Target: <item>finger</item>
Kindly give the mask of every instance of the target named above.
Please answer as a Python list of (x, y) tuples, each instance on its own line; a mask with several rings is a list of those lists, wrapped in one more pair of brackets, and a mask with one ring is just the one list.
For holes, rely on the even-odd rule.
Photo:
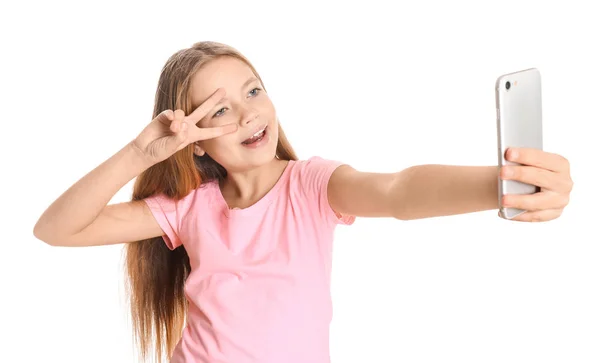
[(222, 136), (237, 131), (238, 125), (234, 123), (233, 124), (229, 124), (221, 126), (206, 128), (195, 128), (193, 137), (191, 142), (210, 139)]
[(537, 186), (548, 189), (555, 189), (557, 181), (560, 177), (560, 174), (536, 167), (526, 166), (507, 165), (502, 167), (500, 173), (501, 180), (513, 180)]
[(171, 150), (179, 151), (185, 147), (189, 144), (188, 139), (187, 125), (184, 123), (182, 123), (181, 130), (174, 135), (167, 138), (167, 148)]
[(226, 93), (224, 89), (219, 88), (206, 100), (199, 105), (194, 111), (187, 116), (187, 119), (195, 125), (203, 118), (204, 118), (209, 111), (224, 97)]
[(567, 159), (560, 155), (533, 148), (509, 148), (506, 153), (506, 159), (520, 164), (534, 166), (555, 172), (570, 173), (570, 165)]
[(511, 194), (503, 196), (502, 201), (502, 206), (506, 208), (515, 208), (530, 211), (536, 211), (550, 209), (561, 209), (566, 207), (569, 202), (568, 197), (562, 194), (547, 192), (543, 192), (534, 194), (524, 195)]
[(500, 171), (500, 177), (504, 180), (513, 180), (533, 185), (554, 191), (568, 193), (572, 187), (572, 182), (567, 176), (567, 174), (553, 172), (548, 170), (532, 166), (507, 165), (502, 167)]
[(190, 126), (185, 121), (185, 113), (180, 109), (174, 111), (174, 119), (172, 123), (170, 128), (175, 134), (170, 138), (177, 151), (181, 149), (190, 143), (189, 138), (189, 131)]
[(534, 211), (530, 212), (526, 212), (512, 219), (512, 220), (516, 221), (525, 222), (543, 222), (552, 220), (557, 218), (561, 216), (563, 209), (545, 209), (547, 210)]
[(174, 114), (172, 110), (168, 109), (163, 111), (155, 118), (158, 120), (158, 121), (168, 126), (169, 126), (174, 118)]
[(170, 130), (174, 133), (175, 133), (179, 132), (184, 121), (185, 115), (185, 114), (182, 109), (178, 109), (174, 111), (174, 119), (171, 124), (170, 126)]

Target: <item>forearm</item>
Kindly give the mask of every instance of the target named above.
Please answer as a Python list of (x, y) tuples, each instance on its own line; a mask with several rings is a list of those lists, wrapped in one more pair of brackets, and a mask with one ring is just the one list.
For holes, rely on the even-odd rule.
[(497, 167), (493, 166), (477, 167), (471, 166), (431, 165), (419, 165), (404, 170), (396, 174), (390, 193), (392, 198), (394, 217), (406, 220), (467, 213), (493, 209), (497, 208)]
[(132, 144), (128, 144), (115, 154), (83, 177), (73, 185), (51, 204), (40, 217), (34, 228), (34, 235), (43, 240), (48, 236), (69, 236), (77, 233), (92, 223), (117, 192), (130, 181), (151, 165)]

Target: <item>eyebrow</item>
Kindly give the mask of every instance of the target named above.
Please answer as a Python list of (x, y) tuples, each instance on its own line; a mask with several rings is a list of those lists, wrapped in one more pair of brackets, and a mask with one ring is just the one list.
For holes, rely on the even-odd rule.
[[(258, 80), (259, 79), (255, 76), (251, 76), (241, 87), (241, 89), (245, 88), (246, 87), (253, 82)], [(196, 109), (201, 104), (205, 102), (208, 98), (197, 104), (199, 105), (192, 104), (192, 109)], [(215, 106), (221, 104), (222, 102), (223, 101), (229, 99), (226, 97), (222, 98)]]
[[(258, 80), (255, 76), (251, 76), (241, 87), (241, 89), (243, 89), (253, 82)], [(227, 95), (226, 97), (222, 98), (222, 100), (226, 100), (228, 99)], [(222, 101), (218, 101), (220, 102), (216, 104), (220, 104), (221, 102)]]

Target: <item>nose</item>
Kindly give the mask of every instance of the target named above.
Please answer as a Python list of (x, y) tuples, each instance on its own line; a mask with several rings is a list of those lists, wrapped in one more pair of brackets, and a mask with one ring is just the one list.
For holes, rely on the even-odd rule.
[(258, 119), (259, 113), (254, 108), (246, 107), (248, 108), (244, 109), (241, 118), (241, 125), (244, 126), (250, 123), (256, 119), (257, 117)]

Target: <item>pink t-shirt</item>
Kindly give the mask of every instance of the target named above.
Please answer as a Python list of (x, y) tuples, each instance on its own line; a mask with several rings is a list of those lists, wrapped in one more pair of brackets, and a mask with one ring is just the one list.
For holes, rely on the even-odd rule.
[(332, 313), (330, 282), (334, 230), (337, 224), (353, 224), (355, 216), (337, 216), (328, 203), (327, 186), (331, 174), (341, 163), (316, 157), (301, 161), (290, 161), (276, 185), (258, 202), (246, 209), (229, 209), (216, 182), (205, 183), (177, 203), (161, 195), (145, 199), (165, 234), (163, 238), (169, 248), (173, 249), (183, 244), (190, 258), (191, 272), (185, 284), (185, 294), (190, 304), (185, 329), (172, 357), (171, 363), (329, 363), (329, 329)]

